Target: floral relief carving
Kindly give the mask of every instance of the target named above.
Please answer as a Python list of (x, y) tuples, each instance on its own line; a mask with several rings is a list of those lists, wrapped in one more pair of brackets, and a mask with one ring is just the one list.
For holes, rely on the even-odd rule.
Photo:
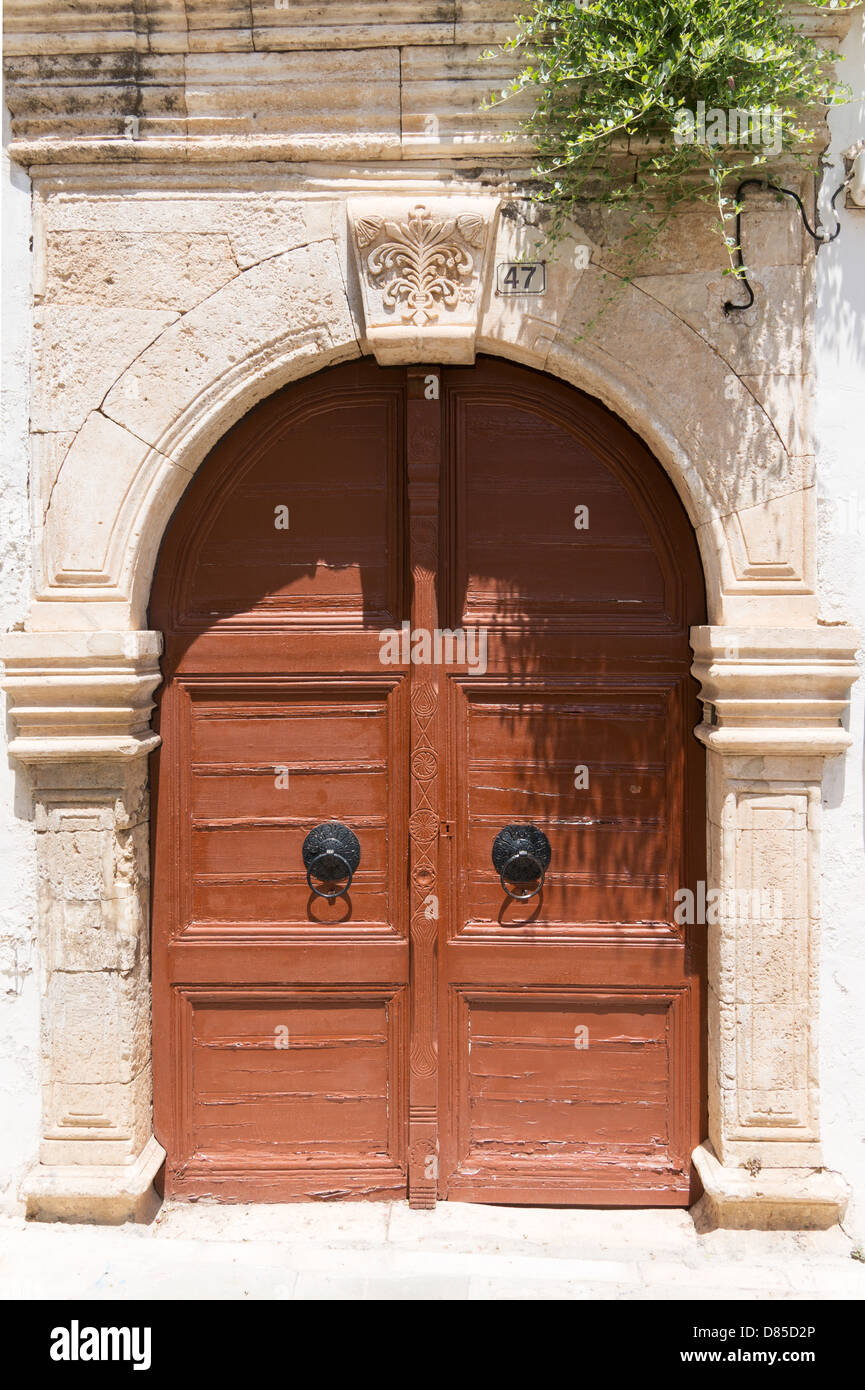
[(478, 317), (488, 276), (496, 198), (451, 193), (426, 197), (384, 196), (349, 200), (350, 243), (355, 256), (364, 312), (364, 337), (380, 364), (429, 361), (471, 363), (474, 359)]
[(400, 312), (404, 322), (422, 326), (437, 321), (442, 308), (450, 309), (473, 300), (477, 291), (476, 260), (471, 248), (480, 248), (485, 244), (486, 220), (478, 214), (438, 215), (423, 203), (417, 203), (401, 221), (372, 214), (357, 219), (355, 232), (359, 248), (363, 251), (383, 232), (386, 239), (373, 246), (366, 256), (367, 275), (382, 286), (383, 302), (392, 309)]

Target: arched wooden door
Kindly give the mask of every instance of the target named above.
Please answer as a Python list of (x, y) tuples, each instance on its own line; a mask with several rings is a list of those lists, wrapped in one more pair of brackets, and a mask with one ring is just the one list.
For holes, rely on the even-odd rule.
[[(155, 787), (153, 1002), (156, 1133), (167, 1150), (166, 1192), (238, 1200), (401, 1196), (540, 1204), (687, 1204), (691, 1195), (690, 1153), (703, 1135), (703, 933), (675, 924), (674, 892), (704, 877), (705, 784), (687, 629), (706, 617), (696, 539), (668, 477), (632, 433), (592, 398), (522, 367), (484, 358), (473, 368), (342, 366), (291, 386), (254, 409), (212, 450), (180, 504), (161, 547), (150, 620), (166, 636)], [(347, 825), (360, 840), (361, 860), (350, 889), (331, 901), (311, 894), (301, 854), (306, 835), (329, 821)], [(531, 860), (513, 861), (503, 885), (490, 857), (497, 833), (530, 824), (547, 836), (552, 856), (542, 888)]]

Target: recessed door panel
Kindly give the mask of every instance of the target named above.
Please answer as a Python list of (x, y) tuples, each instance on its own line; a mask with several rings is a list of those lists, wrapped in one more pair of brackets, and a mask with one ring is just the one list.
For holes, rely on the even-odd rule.
[(386, 1190), (404, 1181), (404, 1133), (400, 1057), (402, 1045), (404, 991), (310, 988), (303, 990), (183, 988), (175, 994), (177, 1033), (187, 1055), (189, 1072), (180, 1119), (188, 1156), (172, 1175), (175, 1196), (196, 1195), (204, 1186), (215, 1195), (229, 1198), (252, 1183), (260, 1198), (337, 1195), (328, 1185), (336, 1181), (346, 1196), (366, 1185)]
[(452, 986), (451, 1016), (458, 1081), (454, 1120), (457, 1165), (447, 1181), (450, 1196), (474, 1201), (482, 1189), (490, 1201), (535, 1202), (541, 1192), (550, 1203), (643, 1201), (652, 1204), (662, 1188), (665, 1201), (688, 1198), (686, 1133), (679, 1122), (681, 1067), (677, 1054), (684, 1002), (683, 993), (662, 994), (646, 989), (616, 993), (581, 987), (522, 986), (497, 990)]
[(388, 825), (394, 824), (392, 843), (399, 844), (399, 776), (389, 777), (390, 755), (398, 742), (401, 696), (399, 681), (389, 688), (322, 681), (316, 685), (298, 682), (281, 692), (248, 679), (226, 690), (182, 682), (189, 701), (191, 760), (187, 792), (190, 815), (182, 833), (193, 882), (192, 920), (257, 924), (268, 922), (303, 928), (313, 913), (318, 924), (341, 921), (345, 904), (311, 900), (301, 853), (304, 839), (317, 824), (339, 820), (350, 806), (352, 827), (362, 839), (362, 860), (352, 884), (352, 926), (389, 926), (391, 894), (399, 889), (388, 853)]
[[(569, 687), (550, 680), (546, 688), (515, 682), (498, 688), (479, 679), (466, 686), (455, 679), (451, 695), (457, 707), (457, 741), (465, 753), (465, 796), (457, 820), (460, 827), (459, 853), (468, 871), (462, 930), (502, 924), (508, 929), (525, 918), (537, 929), (556, 926), (572, 929), (595, 922), (627, 924), (668, 921), (681, 870), (669, 821), (675, 790), (670, 788), (670, 762), (676, 760), (680, 741), (680, 704), (675, 687), (607, 689), (597, 682)], [(524, 909), (505, 896), (491, 861), (490, 847), (501, 826), (524, 820), (539, 826), (556, 849), (540, 897)]]

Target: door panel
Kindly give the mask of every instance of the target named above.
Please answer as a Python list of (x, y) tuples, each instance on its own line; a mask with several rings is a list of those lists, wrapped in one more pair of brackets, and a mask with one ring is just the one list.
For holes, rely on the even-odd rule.
[[(172, 627), (212, 631), (214, 617), (223, 629), (233, 621), (247, 627), (270, 621), (283, 628), (299, 624), (367, 626), (376, 621), (398, 622), (403, 615), (405, 587), (403, 504), (403, 382), (360, 363), (280, 393), (253, 412), (222, 441), (206, 464), (208, 487), (194, 485), (200, 508), (184, 554), (174, 557), (179, 569), (173, 589)], [(289, 509), (281, 527), (274, 525), (279, 507)]]
[[(691, 1188), (690, 1153), (702, 1136), (699, 1045), (701, 1030), (701, 948), (674, 921), (674, 893), (701, 875), (701, 827), (692, 815), (703, 759), (692, 732), (697, 714), (687, 628), (703, 616), (700, 572), (691, 528), (658, 465), (618, 421), (568, 388), (501, 362), (444, 374), (444, 412), (450, 453), (444, 482), (442, 585), (448, 620), (487, 629), (486, 669), (450, 671), (446, 683), (448, 738), (449, 895), (439, 963), (442, 1072), (450, 1081), (450, 1103), (440, 1110), (440, 1195), (465, 1200), (547, 1203), (687, 1203)], [(541, 894), (523, 903), (508, 898), (490, 859), (493, 839), (504, 826), (529, 822), (551, 841), (552, 858)]]
[[(166, 534), (154, 583), (151, 623), (166, 634), (154, 780), (154, 1053), (156, 1133), (167, 1150), (166, 1191), (234, 1200), (405, 1196), (420, 1207), (441, 1198), (526, 1203), (686, 1204), (692, 1195), (689, 1154), (703, 1134), (702, 937), (674, 923), (674, 891), (703, 876), (704, 790), (687, 628), (705, 617), (695, 538), (669, 480), (636, 438), (600, 405), (563, 384), (504, 362), (480, 359), (475, 368), (380, 369), (368, 361), (331, 369), (262, 403), (224, 438), (195, 477)], [(525, 904), (506, 897), (490, 859), (493, 838), (504, 825), (531, 822), (548, 835), (553, 855), (542, 893)], [(307, 832), (336, 819), (359, 835), (362, 858), (349, 892), (331, 902), (310, 893), (300, 852)], [(470, 629), (483, 633), (483, 648), (445, 651), (442, 661), (409, 659), (412, 633)]]
[(639, 487), (637, 460), (611, 440), (609, 424), (623, 428), (601, 408), (557, 383), (500, 363), (485, 362), (468, 374), (452, 369), (447, 375), (446, 404), (451, 455), (448, 482), (452, 542), (448, 557), (451, 614), (464, 622), (514, 627), (526, 638), (531, 628), (575, 630), (596, 624), (664, 625), (676, 619), (676, 570), (651, 527), (651, 514)]
[[(572, 929), (594, 922), (665, 921), (672, 913), (672, 895), (679, 880), (674, 837), (670, 836), (667, 749), (676, 744), (678, 703), (667, 688), (606, 690), (548, 685), (543, 689), (514, 683), (496, 689), (489, 683), (467, 687), (455, 679), (451, 695), (457, 707), (457, 741), (464, 754), (465, 790), (456, 819), (461, 828), (459, 857), (468, 869), (459, 933), (504, 917), (511, 927), (529, 915), (534, 929), (565, 927)], [(504, 897), (489, 853), (497, 831), (511, 822), (530, 821), (544, 831), (556, 850), (540, 899), (527, 911)], [(585, 767), (589, 786), (575, 790), (575, 769)], [(643, 792), (644, 769), (651, 777), (651, 801)]]
[[(393, 1083), (399, 1077), (403, 991), (290, 990), (184, 989), (179, 994), (179, 1029), (194, 1081), (183, 1116), (188, 1148), (196, 1157), (194, 1168), (208, 1167), (211, 1187), (221, 1196), (220, 1184), (233, 1186), (255, 1168), (259, 1187), (283, 1181), (292, 1164), (318, 1160), (314, 1195), (324, 1196), (322, 1167), (335, 1178), (354, 1182), (365, 1169), (367, 1182), (389, 1183), (401, 1159), (400, 1096)], [(284, 1038), (286, 1046), (274, 1049), (272, 1038)], [(178, 1186), (178, 1192), (190, 1191), (190, 1183)]]
[[(404, 1195), (407, 1160), (408, 941), (405, 866), (408, 850), (408, 680), (405, 668), (381, 665), (379, 632), (401, 619), (405, 599), (404, 376), (360, 363), (281, 393), (254, 411), (218, 446), (187, 492), (165, 540), (154, 589), (153, 619), (166, 633), (166, 678), (161, 710), (154, 868), (154, 1054), (157, 1133), (167, 1150), (167, 1193), (239, 1200)], [(302, 842), (315, 825), (337, 820), (348, 824), (360, 839), (361, 859), (348, 898), (313, 897), (302, 860)]]
[[(554, 989), (526, 982), (496, 990), (454, 985), (451, 1016), (456, 1084), (454, 1156), (460, 1160), (447, 1181), (451, 1199), (533, 1203), (624, 1203), (665, 1204), (686, 1199), (688, 1188), (681, 1175), (687, 1156), (675, 1124), (676, 1046), (683, 1007), (684, 992), (662, 994), (647, 988), (619, 993), (575, 987)], [(587, 1046), (575, 1047), (575, 1038), (588, 1037)]]
[(181, 850), (188, 859), (193, 885), (193, 920), (256, 924), (275, 920), (285, 929), (307, 931), (311, 915), (317, 923), (338, 923), (345, 906), (311, 899), (301, 856), (303, 838), (314, 824), (341, 819), (350, 804), (352, 827), (362, 840), (362, 862), (352, 886), (352, 929), (389, 929), (391, 896), (399, 893), (388, 854), (388, 824), (399, 824), (398, 778), (389, 779), (390, 750), (399, 740), (400, 686), (297, 685), (283, 693), (250, 684), (220, 693), (181, 681), (188, 698), (192, 758), (188, 789), (189, 818), (181, 834)]

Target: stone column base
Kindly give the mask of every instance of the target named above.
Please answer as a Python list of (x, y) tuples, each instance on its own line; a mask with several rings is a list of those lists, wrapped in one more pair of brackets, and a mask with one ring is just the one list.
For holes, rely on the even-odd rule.
[(129, 1165), (56, 1165), (34, 1164), (21, 1183), (21, 1195), (26, 1203), (26, 1217), (33, 1220), (115, 1225), (130, 1222), (147, 1223), (153, 1219), (162, 1202), (152, 1185), (153, 1181), (165, 1158), (165, 1152), (153, 1136), (136, 1160)]
[(704, 1195), (692, 1210), (696, 1223), (704, 1229), (818, 1230), (830, 1228), (842, 1219), (848, 1203), (849, 1189), (841, 1176), (831, 1171), (809, 1168), (765, 1168), (753, 1175), (745, 1168), (727, 1168), (720, 1163), (711, 1145), (707, 1142), (694, 1150), (693, 1159), (704, 1189)]

